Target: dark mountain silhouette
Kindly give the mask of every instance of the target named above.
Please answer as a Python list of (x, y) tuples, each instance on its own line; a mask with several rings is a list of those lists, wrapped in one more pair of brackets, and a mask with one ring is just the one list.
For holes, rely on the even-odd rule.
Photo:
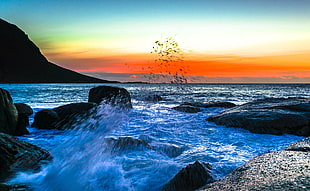
[(47, 60), (41, 53), (38, 47), (33, 43), (23, 31), (16, 26), (5, 21), (0, 18), (0, 83), (108, 83), (112, 83), (112, 81), (108, 81), (95, 78), (80, 74), (76, 72), (63, 68), (52, 63)]

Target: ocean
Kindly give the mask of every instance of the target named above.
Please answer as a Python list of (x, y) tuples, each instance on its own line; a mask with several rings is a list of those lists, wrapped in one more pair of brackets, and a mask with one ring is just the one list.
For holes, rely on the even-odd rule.
[[(41, 170), (36, 172), (20, 172), (9, 182), (20, 183), (30, 183), (34, 190), (53, 191), (77, 191), (81, 190), (98, 191), (122, 190), (145, 191), (158, 191), (177, 173), (187, 165), (196, 161), (207, 162), (212, 165), (212, 172), (215, 179), (220, 179), (238, 167), (256, 156), (284, 148), (290, 144), (304, 138), (292, 135), (271, 135), (255, 134), (241, 128), (228, 128), (206, 121), (207, 117), (223, 112), (224, 108), (215, 107), (202, 109), (200, 113), (186, 113), (175, 111), (172, 107), (191, 101), (207, 102), (212, 101), (229, 101), (238, 105), (258, 99), (273, 97), (310, 97), (310, 84), (103, 84), (113, 86), (122, 87), (128, 90), (132, 97), (133, 109), (129, 111), (121, 111), (111, 107), (100, 107), (94, 117), (85, 119), (83, 124), (78, 125), (72, 130), (41, 130), (29, 127), (30, 135), (20, 136), (21, 139), (49, 150), (54, 158), (52, 162), (43, 165)], [(89, 90), (101, 84), (1, 84), (0, 87), (9, 91), (15, 103), (25, 103), (31, 106), (35, 112), (44, 109), (49, 109), (70, 103), (87, 102)], [(143, 148), (129, 149), (118, 152), (112, 152), (103, 141), (109, 137), (117, 138), (126, 136), (137, 138), (146, 141), (153, 147), (168, 149), (174, 147), (180, 148), (182, 152), (172, 156), (160, 149), (149, 149)], [(164, 100), (157, 102), (144, 101), (146, 96), (155, 94), (161, 96)], [(29, 119), (32, 123), (34, 115)]]

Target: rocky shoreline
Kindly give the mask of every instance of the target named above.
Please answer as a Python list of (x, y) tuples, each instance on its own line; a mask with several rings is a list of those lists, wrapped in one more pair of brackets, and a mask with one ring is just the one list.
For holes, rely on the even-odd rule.
[[(310, 149), (310, 137), (293, 144), (283, 150), (257, 156), (247, 163), (239, 167), (224, 178), (214, 182), (212, 175), (211, 165), (205, 162), (196, 161), (183, 169), (162, 188), (166, 191), (193, 190), (197, 189), (204, 190), (310, 190), (310, 159), (309, 155)], [(227, 127), (237, 127), (247, 129), (254, 133), (273, 134), (292, 134), (302, 136), (310, 136), (310, 98), (267, 98), (237, 106), (229, 102), (219, 102), (201, 103), (197, 102), (185, 103), (171, 109), (181, 112), (193, 113), (200, 112), (201, 108), (216, 107), (229, 108), (223, 113), (210, 117), (206, 120)], [(0, 163), (1, 167), (0, 180), (3, 183), (17, 171), (38, 169), (41, 161), (53, 159), (49, 152), (36, 146), (25, 142), (13, 137), (28, 134), (29, 116), (34, 112), (28, 105), (20, 103), (14, 103), (8, 91), (0, 88), (0, 105), (1, 119), (0, 132)], [(74, 103), (47, 110), (42, 110), (36, 113), (32, 127), (47, 129), (73, 129), (80, 120), (91, 116), (100, 104), (107, 104), (122, 110), (132, 109), (131, 97), (127, 89), (107, 86), (100, 86), (90, 90), (88, 103)], [(143, 140), (126, 137), (120, 137), (116, 139), (106, 139), (106, 143), (112, 147), (111, 152), (119, 152), (119, 150), (135, 148), (153, 150), (164, 153), (170, 157), (175, 157), (183, 152), (183, 148), (166, 144), (154, 146)], [(0, 189), (15, 190), (14, 185), (0, 184)], [(151, 101), (161, 101), (157, 96)]]

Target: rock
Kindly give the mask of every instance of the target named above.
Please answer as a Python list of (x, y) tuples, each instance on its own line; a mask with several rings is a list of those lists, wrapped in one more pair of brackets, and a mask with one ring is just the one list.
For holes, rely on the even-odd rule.
[(15, 135), (15, 132), (18, 119), (18, 112), (8, 91), (0, 88), (0, 132), (12, 135)]
[(208, 183), (212, 182), (213, 181), (213, 177), (211, 175), (211, 165), (207, 163), (201, 163), (197, 161), (194, 163), (189, 165), (184, 168), (171, 179), (162, 189), (162, 191), (190, 191), (195, 190), (203, 186)]
[(31, 126), (34, 127), (41, 129), (54, 129), (56, 128), (56, 124), (60, 119), (59, 115), (55, 111), (46, 109), (42, 110), (41, 110), (35, 114), (34, 119), (34, 121)]
[(15, 133), (15, 135), (20, 136), (25, 134), (29, 134), (29, 132), (26, 127), (29, 126), (29, 116), (33, 114), (33, 111), (31, 107), (23, 103), (16, 103), (14, 104), (18, 112), (18, 119), (16, 128)]
[(94, 103), (71, 103), (73, 104), (69, 104), (58, 107), (53, 109), (53, 111), (55, 111), (61, 119), (63, 119), (71, 116), (84, 114), (88, 112), (92, 109), (96, 107), (98, 105)]
[(281, 135), (282, 134), (292, 134), (302, 136), (310, 136), (310, 98), (268, 98), (264, 99), (258, 100), (235, 107), (220, 114), (207, 118), (208, 121), (214, 122), (218, 125), (223, 125), (229, 127), (237, 127), (247, 129), (254, 133), (271, 134)]
[(144, 98), (145, 101), (149, 101), (156, 102), (161, 101), (164, 99), (159, 95), (155, 95), (157, 94), (153, 95), (149, 95)]
[(1, 168), (0, 175), (0, 182), (6, 179), (16, 170), (22, 170), (33, 169), (37, 167), (38, 163), (42, 160), (48, 159), (51, 157), (49, 152), (36, 146), (26, 142), (20, 140), (4, 133), (0, 133), (0, 170)]
[(113, 153), (125, 150), (132, 149), (142, 148), (143, 149), (152, 149), (152, 147), (146, 142), (139, 139), (134, 138), (130, 137), (121, 137), (117, 138), (106, 138), (105, 140), (107, 144), (108, 144), (112, 151), (112, 153)]
[(22, 103), (14, 103), (15, 106), (18, 112), (18, 114), (24, 114), (28, 116), (32, 115), (33, 114), (33, 110), (32, 109), (29, 105)]
[(173, 158), (178, 156), (181, 155), (184, 150), (184, 148), (178, 146), (173, 144), (163, 143), (157, 143), (156, 145), (152, 145), (152, 148), (157, 151), (160, 151), (166, 154), (168, 157)]
[(236, 106), (236, 104), (230, 102), (226, 102), (219, 101), (215, 102), (209, 102), (205, 103), (201, 102), (187, 102), (182, 105), (190, 105), (196, 107), (204, 107), (202, 108), (216, 107), (231, 108)]
[(34, 190), (30, 188), (29, 185), (25, 184), (6, 184), (0, 183), (0, 190), (3, 191), (31, 191)]
[(90, 103), (75, 103), (69, 104), (52, 109), (58, 114), (59, 118), (55, 125), (55, 128), (61, 130), (74, 128), (77, 124), (81, 123), (87, 118), (91, 115), (94, 110), (98, 105), (98, 104), (88, 102)]
[(201, 109), (200, 108), (189, 105), (181, 105), (179, 106), (178, 106), (171, 108), (177, 111), (189, 113), (194, 113), (201, 112)]
[(99, 103), (104, 102), (113, 106), (115, 106), (119, 107), (123, 109), (128, 108), (132, 108), (131, 97), (129, 93), (126, 89), (122, 88), (115, 87), (109, 86), (100, 86), (93, 88), (89, 91), (89, 95), (88, 102), (90, 102)]
[(79, 117), (83, 118), (88, 116), (97, 105), (96, 103), (71, 103), (73, 104), (69, 104), (58, 107), (51, 110), (42, 110), (36, 113), (32, 127), (36, 127), (42, 129), (58, 129), (60, 130), (74, 128), (73, 124), (80, 122)]
[[(302, 190), (310, 190), (310, 153), (308, 149), (310, 146), (310, 140), (308, 138), (291, 145), (285, 150), (269, 153), (256, 157), (247, 163), (239, 167), (224, 178), (211, 184), (208, 184), (200, 190), (208, 191), (221, 190), (221, 191), (254, 190), (279, 190), (283, 191)], [(297, 145), (298, 149), (296, 151), (295, 149)], [(305, 150), (300, 148), (305, 147)]]

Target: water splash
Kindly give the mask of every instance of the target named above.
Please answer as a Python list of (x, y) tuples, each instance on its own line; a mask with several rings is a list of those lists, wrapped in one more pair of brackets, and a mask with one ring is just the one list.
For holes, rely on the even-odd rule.
[(106, 152), (106, 145), (104, 139), (108, 133), (122, 125), (126, 118), (126, 111), (122, 110), (116, 110), (115, 108), (108, 105), (100, 105), (94, 113), (84, 121), (84, 123), (69, 132), (68, 139), (51, 152), (54, 158), (43, 170), (35, 174), (20, 173), (12, 182), (29, 182), (36, 183), (34, 189), (39, 190), (52, 191), (56, 190), (61, 191), (73, 190), (77, 191), (81, 190), (97, 190), (101, 188), (105, 190), (132, 190), (130, 187), (130, 180), (125, 178), (121, 164), (112, 158), (110, 153)]

